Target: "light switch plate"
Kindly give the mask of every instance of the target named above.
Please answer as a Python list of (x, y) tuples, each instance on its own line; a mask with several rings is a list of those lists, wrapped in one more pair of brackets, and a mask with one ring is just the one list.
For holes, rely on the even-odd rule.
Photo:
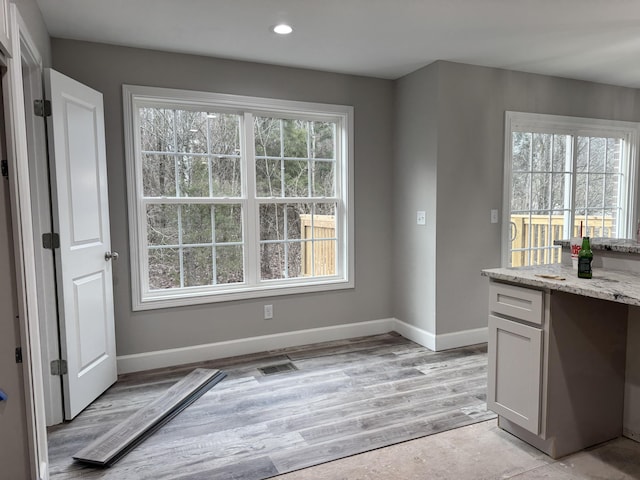
[(499, 219), (498, 218), (498, 209), (491, 209), (490, 220), (491, 218), (491, 223), (494, 224), (498, 223)]
[(417, 225), (426, 225), (426, 212), (424, 211), (417, 211)]

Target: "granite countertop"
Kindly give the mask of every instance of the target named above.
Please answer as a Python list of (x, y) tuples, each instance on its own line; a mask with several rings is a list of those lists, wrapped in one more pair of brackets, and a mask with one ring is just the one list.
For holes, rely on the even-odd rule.
[[(640, 254), (640, 243), (632, 239), (615, 239), (603, 237), (594, 237), (590, 239), (590, 245), (592, 250), (603, 250), (624, 253)], [(555, 240), (553, 244), (568, 248), (570, 245), (570, 240)]]
[[(482, 275), (492, 279), (527, 286), (558, 291), (618, 302), (630, 305), (640, 305), (640, 275), (630, 272), (606, 269), (593, 269), (593, 279), (581, 279), (577, 277), (577, 273), (572, 267), (559, 264), (511, 268), (498, 268), (482, 270)], [(558, 278), (546, 278), (539, 275), (549, 276)]]

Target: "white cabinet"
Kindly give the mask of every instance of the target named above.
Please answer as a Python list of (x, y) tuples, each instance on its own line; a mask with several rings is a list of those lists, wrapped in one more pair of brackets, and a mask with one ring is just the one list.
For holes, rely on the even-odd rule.
[(492, 280), (490, 284), (488, 358), (489, 363), (487, 407), (498, 414), (498, 425), (554, 458), (558, 458), (585, 448), (617, 437), (622, 434), (623, 399), (626, 352), (627, 306), (623, 304), (554, 290), (541, 290)]
[[(489, 409), (536, 435), (540, 433), (540, 414), (542, 383), (541, 369), (543, 345), (543, 332), (540, 326), (543, 321), (543, 292), (509, 285), (492, 284), (490, 288), (490, 313), (488, 322), (489, 338), (488, 382), (487, 405)], [(535, 325), (523, 323), (527, 321)]]
[(542, 330), (509, 320), (489, 315), (489, 343), (493, 346), (489, 355), (488, 393), (487, 398), (488, 408), (535, 434), (540, 432), (541, 362), (542, 348)]
[(506, 284), (491, 283), (490, 288), (490, 311), (503, 316), (519, 321), (527, 322), (541, 326), (543, 323), (543, 291)]

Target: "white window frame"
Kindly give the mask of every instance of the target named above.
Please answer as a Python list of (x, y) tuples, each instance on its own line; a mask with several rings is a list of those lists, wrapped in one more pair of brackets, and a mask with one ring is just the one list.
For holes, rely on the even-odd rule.
[[(283, 100), (142, 86), (123, 85), (124, 122), (129, 224), (132, 303), (133, 311), (227, 301), (354, 288), (354, 266), (353, 107), (349, 106)], [(264, 281), (259, 281), (258, 201), (254, 194), (255, 156), (252, 142), (243, 143), (242, 197), (232, 202), (239, 203), (248, 210), (244, 217), (243, 232), (245, 248), (244, 283), (219, 286), (188, 287), (179, 289), (153, 290), (148, 289), (146, 229), (146, 216), (142, 200), (142, 164), (140, 157), (137, 112), (139, 107), (152, 105), (179, 108), (196, 108), (240, 113), (246, 122), (256, 115), (336, 121), (336, 196), (327, 201), (337, 200), (336, 225), (337, 238), (335, 275)], [(286, 203), (286, 198), (269, 198), (267, 203)]]
[(634, 235), (638, 209), (638, 188), (639, 170), (638, 154), (640, 150), (640, 123), (588, 118), (506, 111), (505, 118), (504, 169), (501, 263), (503, 267), (509, 267), (511, 236), (510, 228), (512, 159), (512, 133), (518, 131), (561, 134), (577, 136), (593, 136), (600, 137), (609, 135), (613, 137), (622, 137), (629, 150), (628, 159), (628, 166), (625, 170), (629, 172), (624, 188), (622, 203), (627, 214), (626, 222), (620, 224), (621, 229), (620, 234), (629, 238)]

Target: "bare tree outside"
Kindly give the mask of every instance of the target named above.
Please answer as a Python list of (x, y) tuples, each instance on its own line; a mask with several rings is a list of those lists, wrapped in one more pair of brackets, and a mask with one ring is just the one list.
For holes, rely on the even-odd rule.
[[(208, 285), (238, 283), (244, 280), (243, 254), (242, 209), (241, 204), (228, 201), (241, 196), (240, 116), (233, 114), (147, 107), (139, 109), (140, 133), (143, 161), (143, 194), (146, 199), (149, 285), (151, 289), (181, 288)], [(190, 198), (187, 203), (177, 200)]]
[(553, 247), (553, 241), (579, 235), (581, 223), (584, 235), (603, 237), (619, 237), (619, 224), (621, 216), (622, 175), (621, 166), (622, 139), (616, 138), (575, 136), (562, 134), (525, 132), (512, 132), (511, 215), (511, 264), (515, 266), (533, 264), (560, 262), (560, 247)]
[[(256, 158), (256, 192), (261, 201), (259, 210), (260, 224), (260, 271), (262, 280), (292, 278), (309, 275), (335, 274), (336, 223), (336, 203), (326, 201), (336, 196), (335, 175), (336, 169), (335, 146), (335, 123), (256, 116), (254, 122), (254, 131)], [(320, 244), (329, 244), (327, 251), (334, 251), (333, 258), (319, 249)], [(317, 228), (322, 221), (333, 221), (333, 228)], [(332, 262), (331, 267), (323, 271), (314, 266)], [(313, 258), (310, 271), (304, 259)], [(266, 199), (279, 199), (272, 203)]]
[[(245, 252), (242, 172), (241, 129), (242, 115), (173, 108), (141, 107), (138, 112), (141, 155), (143, 200), (145, 205), (149, 289), (155, 290), (240, 283), (245, 281)], [(264, 280), (335, 274), (336, 226), (336, 124), (331, 122), (255, 116), (253, 128), (255, 143), (255, 195), (258, 199), (260, 278)]]

